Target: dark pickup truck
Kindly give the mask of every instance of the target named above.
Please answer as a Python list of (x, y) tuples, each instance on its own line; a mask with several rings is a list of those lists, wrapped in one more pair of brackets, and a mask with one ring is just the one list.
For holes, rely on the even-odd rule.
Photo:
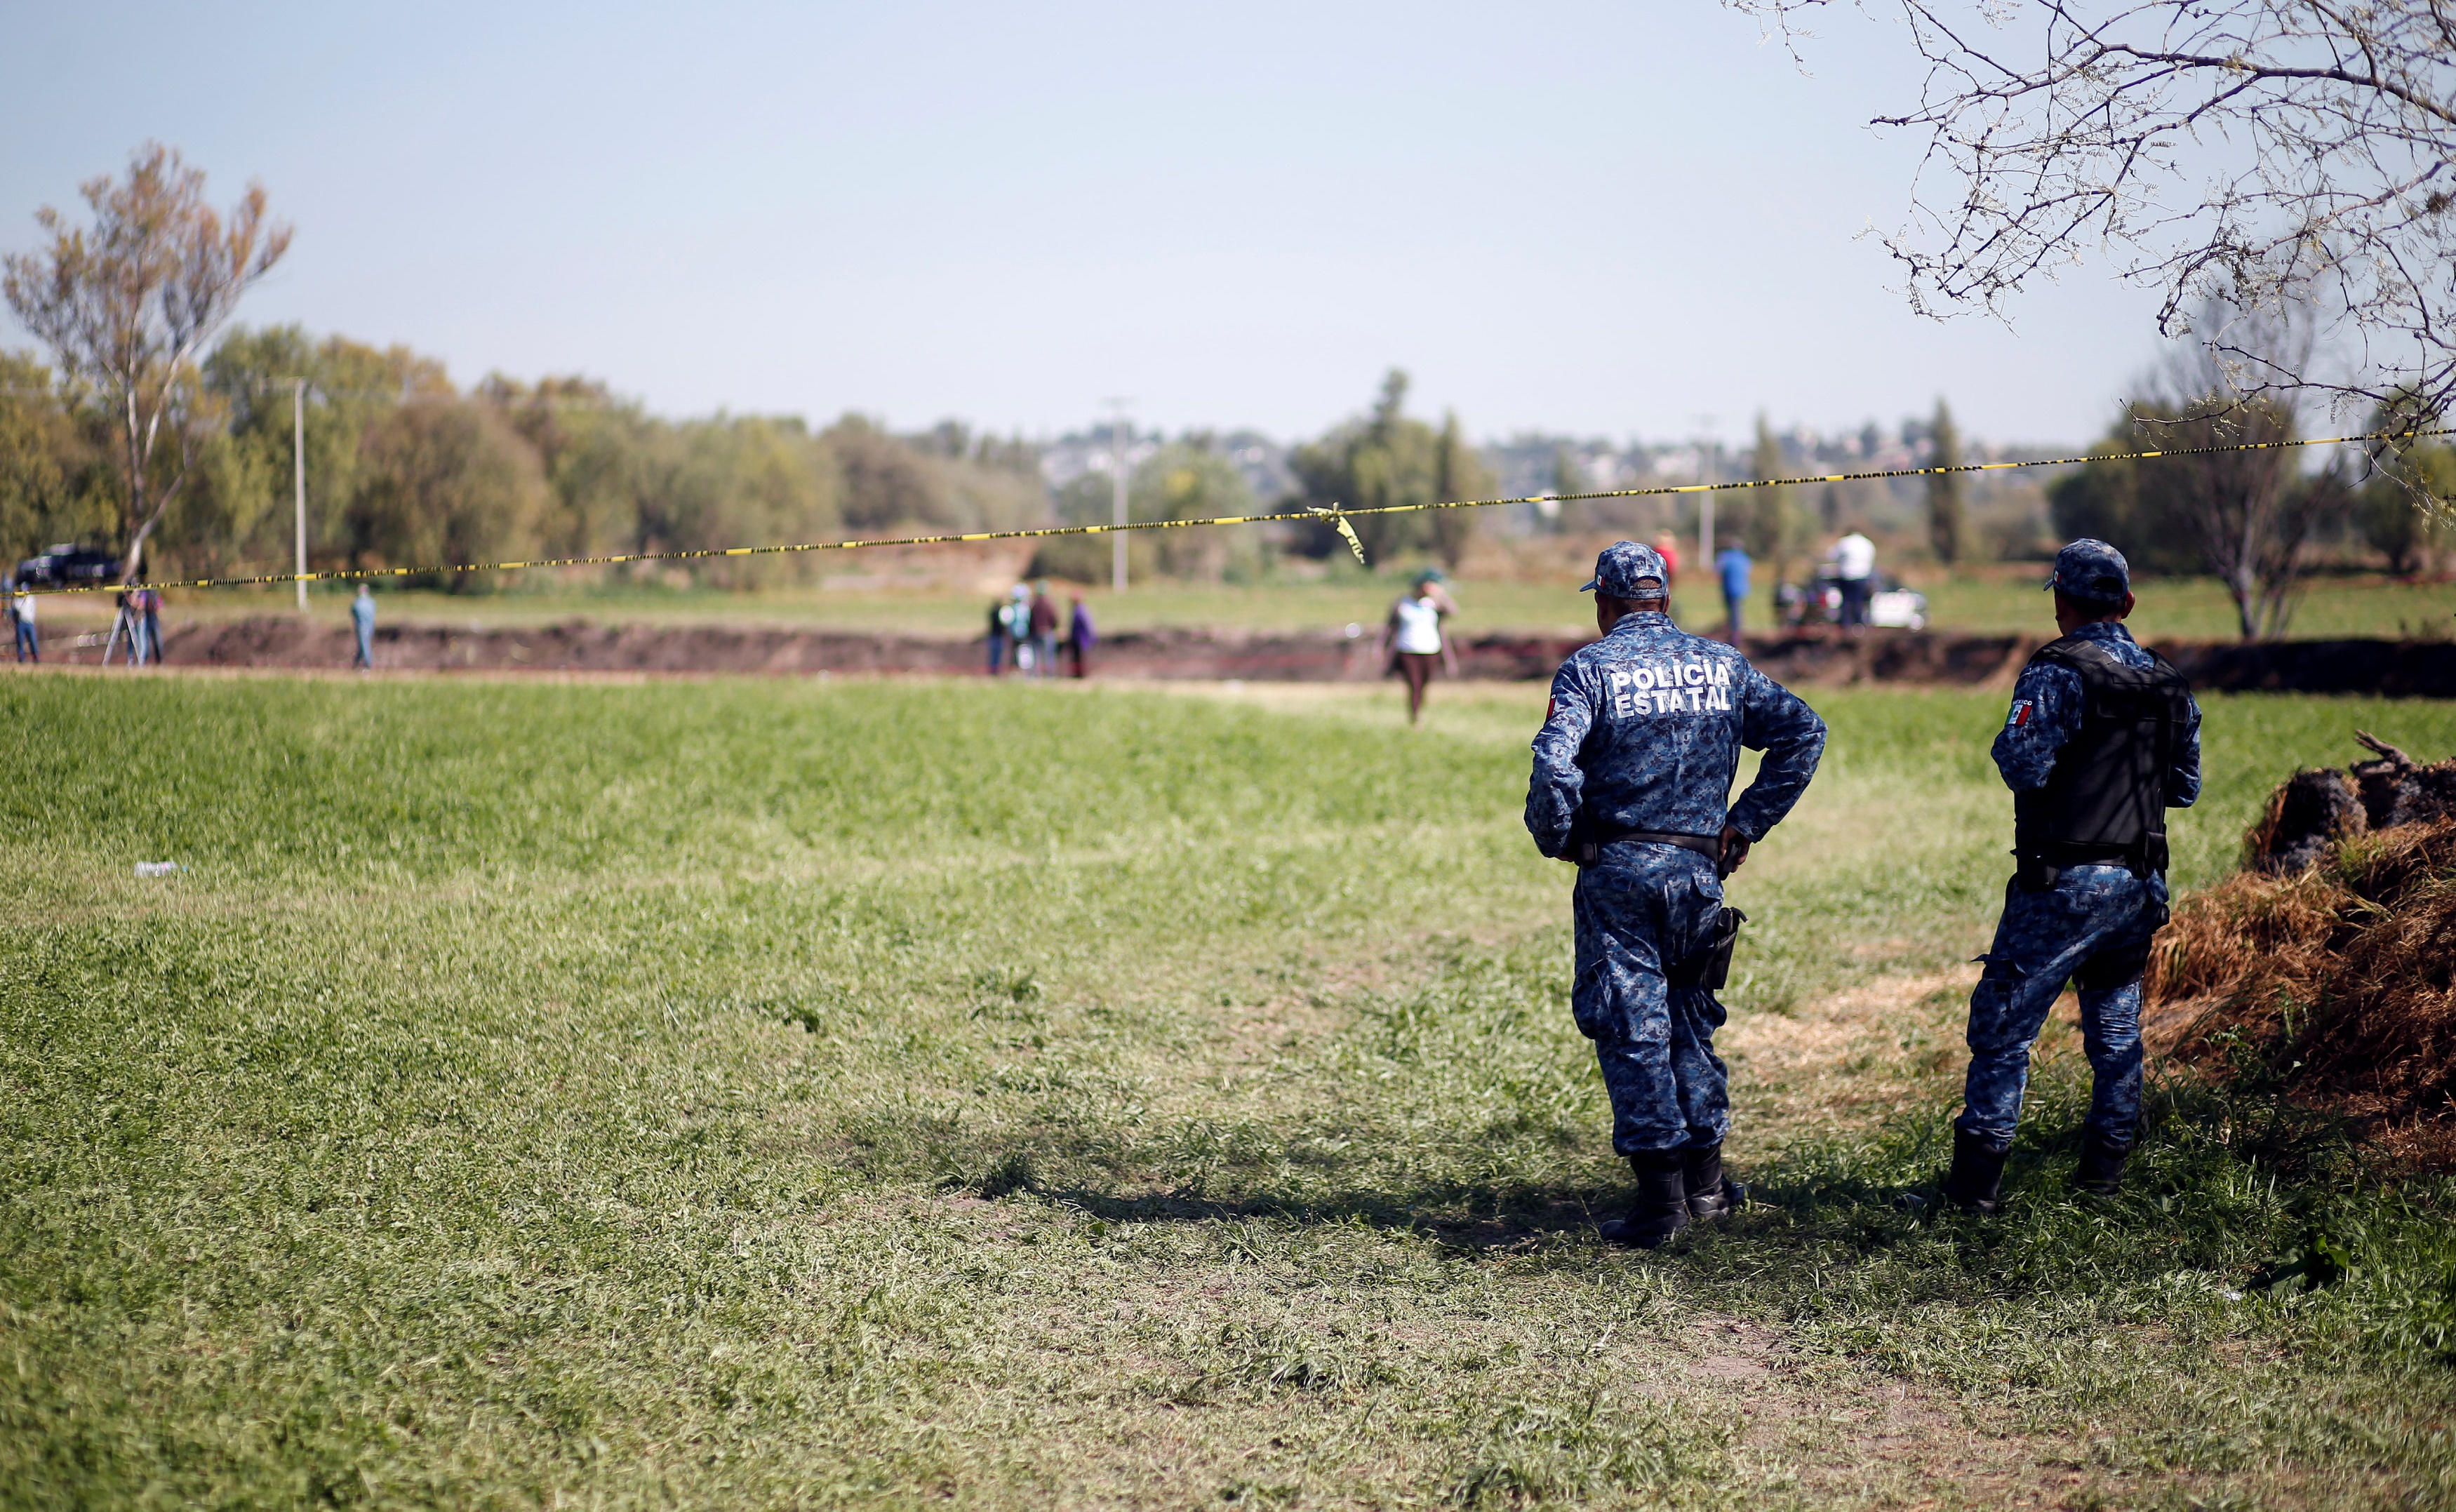
[(95, 548), (65, 544), (50, 547), (46, 552), (18, 562), (14, 580), (23, 586), (57, 587), (106, 582), (116, 580), (122, 572), (122, 561)]

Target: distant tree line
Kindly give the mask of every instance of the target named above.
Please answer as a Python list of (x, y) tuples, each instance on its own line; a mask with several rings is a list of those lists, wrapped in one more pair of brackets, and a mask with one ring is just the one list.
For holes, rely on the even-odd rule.
[[(973, 439), (954, 424), (902, 438), (855, 414), (815, 432), (797, 418), (658, 419), (591, 378), (485, 379), (464, 394), (450, 382), (440, 362), (399, 347), (384, 350), (292, 327), (232, 331), (200, 364), (187, 479), (152, 532), (157, 577), (287, 570), (294, 554), (294, 404), (301, 399), (310, 567), (373, 568), (710, 548), (903, 531), (1000, 529), (1039, 522), (1047, 510), (1034, 450), (1019, 442)], [(0, 358), (0, 538), (12, 558), (58, 541), (88, 541), (126, 550), (110, 446), (114, 417), (29, 357)], [(796, 559), (755, 558), (692, 563), (695, 578), (732, 587), (779, 579), (808, 567)]]
[[(464, 393), (434, 358), (285, 327), (223, 332), (246, 291), (282, 257), (292, 238), (256, 185), (225, 212), (206, 203), (203, 174), (154, 144), (133, 154), (125, 174), (81, 185), (91, 224), (41, 211), (48, 245), (0, 262), (0, 292), (49, 357), (0, 353), (0, 551), (10, 559), (60, 541), (98, 546), (167, 577), (286, 571), (294, 558), (294, 479), (304, 466), (309, 565), (359, 570), (708, 549), (833, 538), (1106, 521), (1114, 510), (1113, 477), (1089, 474), (1050, 496), (1032, 443), (975, 435), (956, 421), (901, 437), (856, 414), (817, 431), (796, 417), (658, 418), (588, 378), (487, 378)], [(2127, 460), (2126, 454), (2293, 440), (2300, 417), (2273, 375), (2308, 371), (2310, 333), (2290, 315), (2212, 304), (2193, 323), (2228, 336), (2190, 347), (2123, 415), (2092, 460), (2050, 489), (2055, 534), (2112, 539), (2145, 571), (2211, 572), (2229, 587), (2246, 636), (2282, 633), (2314, 545), (2356, 531), (2403, 573), (2447, 548), (2456, 457), (2444, 443), (2385, 444), (2310, 472), (2296, 450), (2251, 450)], [(1123, 430), (1110, 438), (1111, 467), (1131, 464), (1129, 516), (1148, 523), (1309, 508), (1402, 509), (1351, 521), (1375, 564), (1433, 558), (1457, 567), (1478, 528), (1478, 513), (1417, 507), (1493, 495), (1499, 483), (1454, 414), (1437, 425), (1406, 414), (1407, 375), (1392, 370), (1370, 408), (1291, 454), (1295, 492), (1263, 503), (1217, 437), (1197, 432), (1146, 449)], [(1271, 527), (1157, 529), (1130, 538), (1137, 572), (1215, 579), (1259, 574), (1272, 549), (1338, 561), (1345, 545), (1327, 516)], [(1785, 577), (1819, 534), (1867, 522), (1865, 505), (1823, 484), (1811, 511), (1786, 486), (1721, 495), (1717, 525)], [(2036, 509), (1979, 525), (1961, 477), (1924, 478), (1924, 548), (1947, 566), (1969, 559), (1977, 533), (1999, 553), (2036, 550)], [(810, 571), (810, 558), (708, 559), (686, 569), (699, 580), (735, 587)], [(1033, 570), (1094, 581), (1106, 574), (1111, 541), (1061, 537), (1044, 545)], [(1550, 529), (1634, 529), (1633, 501), (1601, 501), (1540, 513)], [(1959, 432), (1940, 400), (1933, 420), (1905, 422), (1901, 440), (1945, 467), (1960, 460)], [(2369, 430), (2427, 429), (2441, 412), (2421, 389), (2383, 399)], [(1795, 475), (1800, 467), (1760, 416), (1750, 465), (1757, 480)], [(1556, 454), (1556, 494), (1588, 490), (1566, 449)], [(1668, 507), (1648, 500), (1655, 529), (1673, 523)]]
[[(435, 359), (289, 328), (222, 333), (246, 291), (282, 257), (292, 237), (256, 184), (226, 213), (207, 203), (203, 174), (169, 148), (151, 143), (132, 155), (126, 173), (81, 185), (91, 219), (80, 225), (48, 206), (37, 215), (47, 244), (0, 261), (0, 293), (51, 358), (0, 353), (0, 548), (10, 558), (60, 541), (99, 546), (120, 557), (131, 578), (159, 562), (166, 577), (287, 571), (296, 558), (297, 476), (303, 466), (309, 566), (363, 569), (714, 548), (904, 530), (998, 529), (1042, 521), (1047, 508), (1033, 449), (943, 425), (920, 438), (898, 438), (856, 415), (814, 434), (800, 419), (727, 416), (670, 422), (583, 378), (550, 378), (532, 385), (497, 376), (462, 394)], [(693, 567), (698, 576), (731, 585), (806, 570), (807, 562), (722, 558)]]

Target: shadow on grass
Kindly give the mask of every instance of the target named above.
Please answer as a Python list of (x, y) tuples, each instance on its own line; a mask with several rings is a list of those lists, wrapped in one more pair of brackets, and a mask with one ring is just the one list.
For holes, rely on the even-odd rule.
[[(1898, 1120), (1865, 1138), (1803, 1144), (1748, 1172), (1750, 1210), (1663, 1251), (1710, 1286), (1718, 1270), (1756, 1278), (1787, 1264), (1811, 1269), (1907, 1261), (1934, 1275), (1895, 1277), (1906, 1296), (2011, 1294), (2199, 1272), (2237, 1285), (2285, 1273), (2323, 1237), (2364, 1227), (2363, 1208), (2383, 1187), (2339, 1123), (2272, 1097), (2189, 1087), (2161, 1089), (2118, 1197), (2080, 1197), (2068, 1185), (2081, 1141), (2086, 1086), (2041, 1080), (2008, 1167), (2003, 1214), (1989, 1219), (1960, 1214), (1933, 1200), (1952, 1139), (1946, 1110)], [(1264, 1126), (1204, 1127), (1199, 1140), (1179, 1131), (1091, 1125), (1043, 1127), (1026, 1135), (928, 1119), (867, 1124), (853, 1141), (866, 1173), (887, 1180), (921, 1180), (992, 1200), (1026, 1195), (1111, 1223), (1213, 1223), (1266, 1217), (1296, 1226), (1353, 1225), (1415, 1234), (1462, 1255), (1566, 1248), (1627, 1208), (1630, 1187), (1616, 1168), (1535, 1135), (1463, 1154), (1458, 1141), (1348, 1138), (1335, 1154)], [(2447, 1185), (2426, 1182), (2401, 1198), (2435, 1215)], [(1895, 1200), (1907, 1191), (1924, 1194), (1926, 1206), (1906, 1212)]]

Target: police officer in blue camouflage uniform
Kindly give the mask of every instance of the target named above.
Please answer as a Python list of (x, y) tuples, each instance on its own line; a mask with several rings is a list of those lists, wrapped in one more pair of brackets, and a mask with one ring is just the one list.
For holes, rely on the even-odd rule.
[(2199, 710), (2181, 675), (2155, 653), (2138, 644), (2120, 623), (2134, 608), (2125, 559), (2108, 542), (2082, 539), (2061, 548), (2050, 582), (2061, 638), (2037, 651), (2016, 681), (2007, 722), (1994, 743), (1993, 756), (2016, 801), (2016, 874), (1970, 1010), (1965, 1110), (1955, 1121), (1954, 1158), (1941, 1194), (1966, 1212), (1994, 1213), (2021, 1106), (2031, 1048), (2065, 982), (2077, 983), (2085, 1051), (2093, 1071), (2093, 1094), (2074, 1186), (2088, 1195), (2114, 1195), (2136, 1135), (2141, 1097), (2140, 985), (2153, 936), (2167, 917), (2165, 808), (2191, 806), (2200, 792)]
[[(1607, 1240), (1653, 1249), (1693, 1220), (1713, 1220), (1738, 1205), (1744, 1189), (1722, 1175), (1721, 1146), (1729, 1122), (1726, 1071), (1711, 1043), (1726, 1012), (1715, 999), (1741, 915), (1724, 906), (1721, 881), (1793, 806), (1815, 771), (1826, 728), (1807, 705), (1750, 666), (1733, 646), (1683, 633), (1668, 618), (1666, 564), (1655, 550), (1624, 540), (1599, 556), (1592, 589), (1603, 639), (1572, 654), (1554, 677), (1550, 710), (1537, 737), (1525, 823), (1544, 855), (1576, 861), (1574, 1018), (1595, 1048), (1613, 1112), (1613, 1146), (1637, 1174), (1638, 1198), (1628, 1216), (1602, 1225)], [(1758, 775), (1736, 804), (1725, 808), (1742, 746), (1765, 752)]]

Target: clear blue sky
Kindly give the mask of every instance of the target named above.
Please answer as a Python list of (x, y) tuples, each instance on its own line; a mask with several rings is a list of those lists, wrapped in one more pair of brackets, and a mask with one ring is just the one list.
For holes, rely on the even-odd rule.
[(1918, 144), (1863, 124), (1914, 99), (1917, 79), (1895, 30), (1837, 7), (1805, 77), (1746, 20), (1710, 4), (1344, 5), (482, 6), (12, 6), (0, 56), (0, 248), (34, 245), (32, 213), (158, 137), (211, 172), (217, 200), (260, 178), (298, 238), (240, 317), (408, 345), (446, 359), (456, 378), (585, 372), (665, 413), (865, 411), (909, 428), (947, 416), (1037, 435), (1077, 426), (1122, 394), (1144, 422), (1309, 434), (1364, 406), (1387, 365), (1411, 370), (1418, 410), (1454, 408), (1479, 437), (1532, 428), (1659, 439), (1691, 435), (1707, 414), (1729, 440), (1759, 411), (1828, 430), (1927, 410), (1942, 393), (1975, 434), (2011, 441), (2079, 440), (2101, 430), (2127, 380), (2156, 358), (2151, 297), (2089, 266), (2017, 304), (2013, 330), (1977, 317), (1937, 326), (1909, 313), (1870, 228), (1902, 221)]

